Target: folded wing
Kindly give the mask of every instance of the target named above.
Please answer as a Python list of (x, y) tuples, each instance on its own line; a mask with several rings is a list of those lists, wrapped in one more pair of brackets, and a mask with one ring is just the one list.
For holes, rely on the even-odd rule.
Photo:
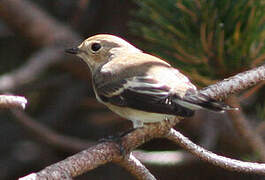
[[(145, 76), (144, 77), (140, 76), (135, 76), (135, 77), (122, 80), (112, 83), (108, 84), (100, 85), (96, 87), (98, 96), (103, 102), (108, 103), (119, 106), (128, 107), (144, 111), (156, 113), (176, 115), (185, 117), (193, 115), (194, 111), (178, 103), (182, 101), (182, 100), (175, 92), (171, 92), (171, 88), (163, 84), (158, 82), (151, 77)], [(175, 101), (177, 99), (180, 101)]]

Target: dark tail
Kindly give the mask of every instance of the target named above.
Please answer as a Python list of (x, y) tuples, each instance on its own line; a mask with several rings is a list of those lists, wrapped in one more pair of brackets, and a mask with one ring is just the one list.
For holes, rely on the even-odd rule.
[(182, 99), (183, 103), (182, 101), (183, 105), (181, 106), (184, 106), (188, 108), (196, 110), (197, 109), (205, 109), (217, 112), (223, 112), (227, 110), (238, 110), (238, 108), (235, 108), (225, 104), (225, 103), (217, 101), (201, 93), (196, 93), (198, 94), (187, 95)]

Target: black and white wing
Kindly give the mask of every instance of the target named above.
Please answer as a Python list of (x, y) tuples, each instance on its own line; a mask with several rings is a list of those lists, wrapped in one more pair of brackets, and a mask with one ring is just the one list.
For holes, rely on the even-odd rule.
[(125, 79), (110, 83), (109, 84), (99, 85), (95, 87), (96, 89), (98, 98), (105, 103), (110, 103), (113, 105), (132, 108), (148, 112), (167, 114), (182, 116), (189, 116), (193, 115), (193, 110), (192, 110), (181, 105), (175, 100), (178, 99), (181, 103), (181, 97), (177, 96), (176, 93), (172, 92), (172, 88), (168, 86), (157, 81), (151, 77), (147, 76), (137, 76)]

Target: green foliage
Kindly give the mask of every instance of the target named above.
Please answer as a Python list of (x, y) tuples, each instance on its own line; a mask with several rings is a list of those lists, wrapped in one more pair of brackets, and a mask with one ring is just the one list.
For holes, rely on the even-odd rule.
[(136, 35), (143, 38), (146, 41), (141, 44), (145, 50), (161, 57), (169, 61), (175, 66), (187, 73), (200, 84), (209, 84), (212, 80), (226, 77), (234, 73), (258, 64), (262, 63), (265, 58), (265, 48), (264, 44), (265, 36), (265, 4), (264, 0), (136, 0), (139, 8), (134, 14), (137, 18), (130, 25), (132, 32)]

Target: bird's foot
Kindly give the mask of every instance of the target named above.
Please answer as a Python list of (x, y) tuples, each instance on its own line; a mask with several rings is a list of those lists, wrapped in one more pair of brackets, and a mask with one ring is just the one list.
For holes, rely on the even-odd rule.
[(113, 142), (117, 145), (121, 155), (124, 157), (127, 155), (125, 154), (127, 154), (125, 149), (122, 144), (122, 137), (123, 137), (129, 133), (135, 130), (135, 128), (132, 128), (128, 130), (123, 132), (120, 132), (115, 135), (111, 135), (104, 138), (97, 140), (101, 143), (106, 142)]

